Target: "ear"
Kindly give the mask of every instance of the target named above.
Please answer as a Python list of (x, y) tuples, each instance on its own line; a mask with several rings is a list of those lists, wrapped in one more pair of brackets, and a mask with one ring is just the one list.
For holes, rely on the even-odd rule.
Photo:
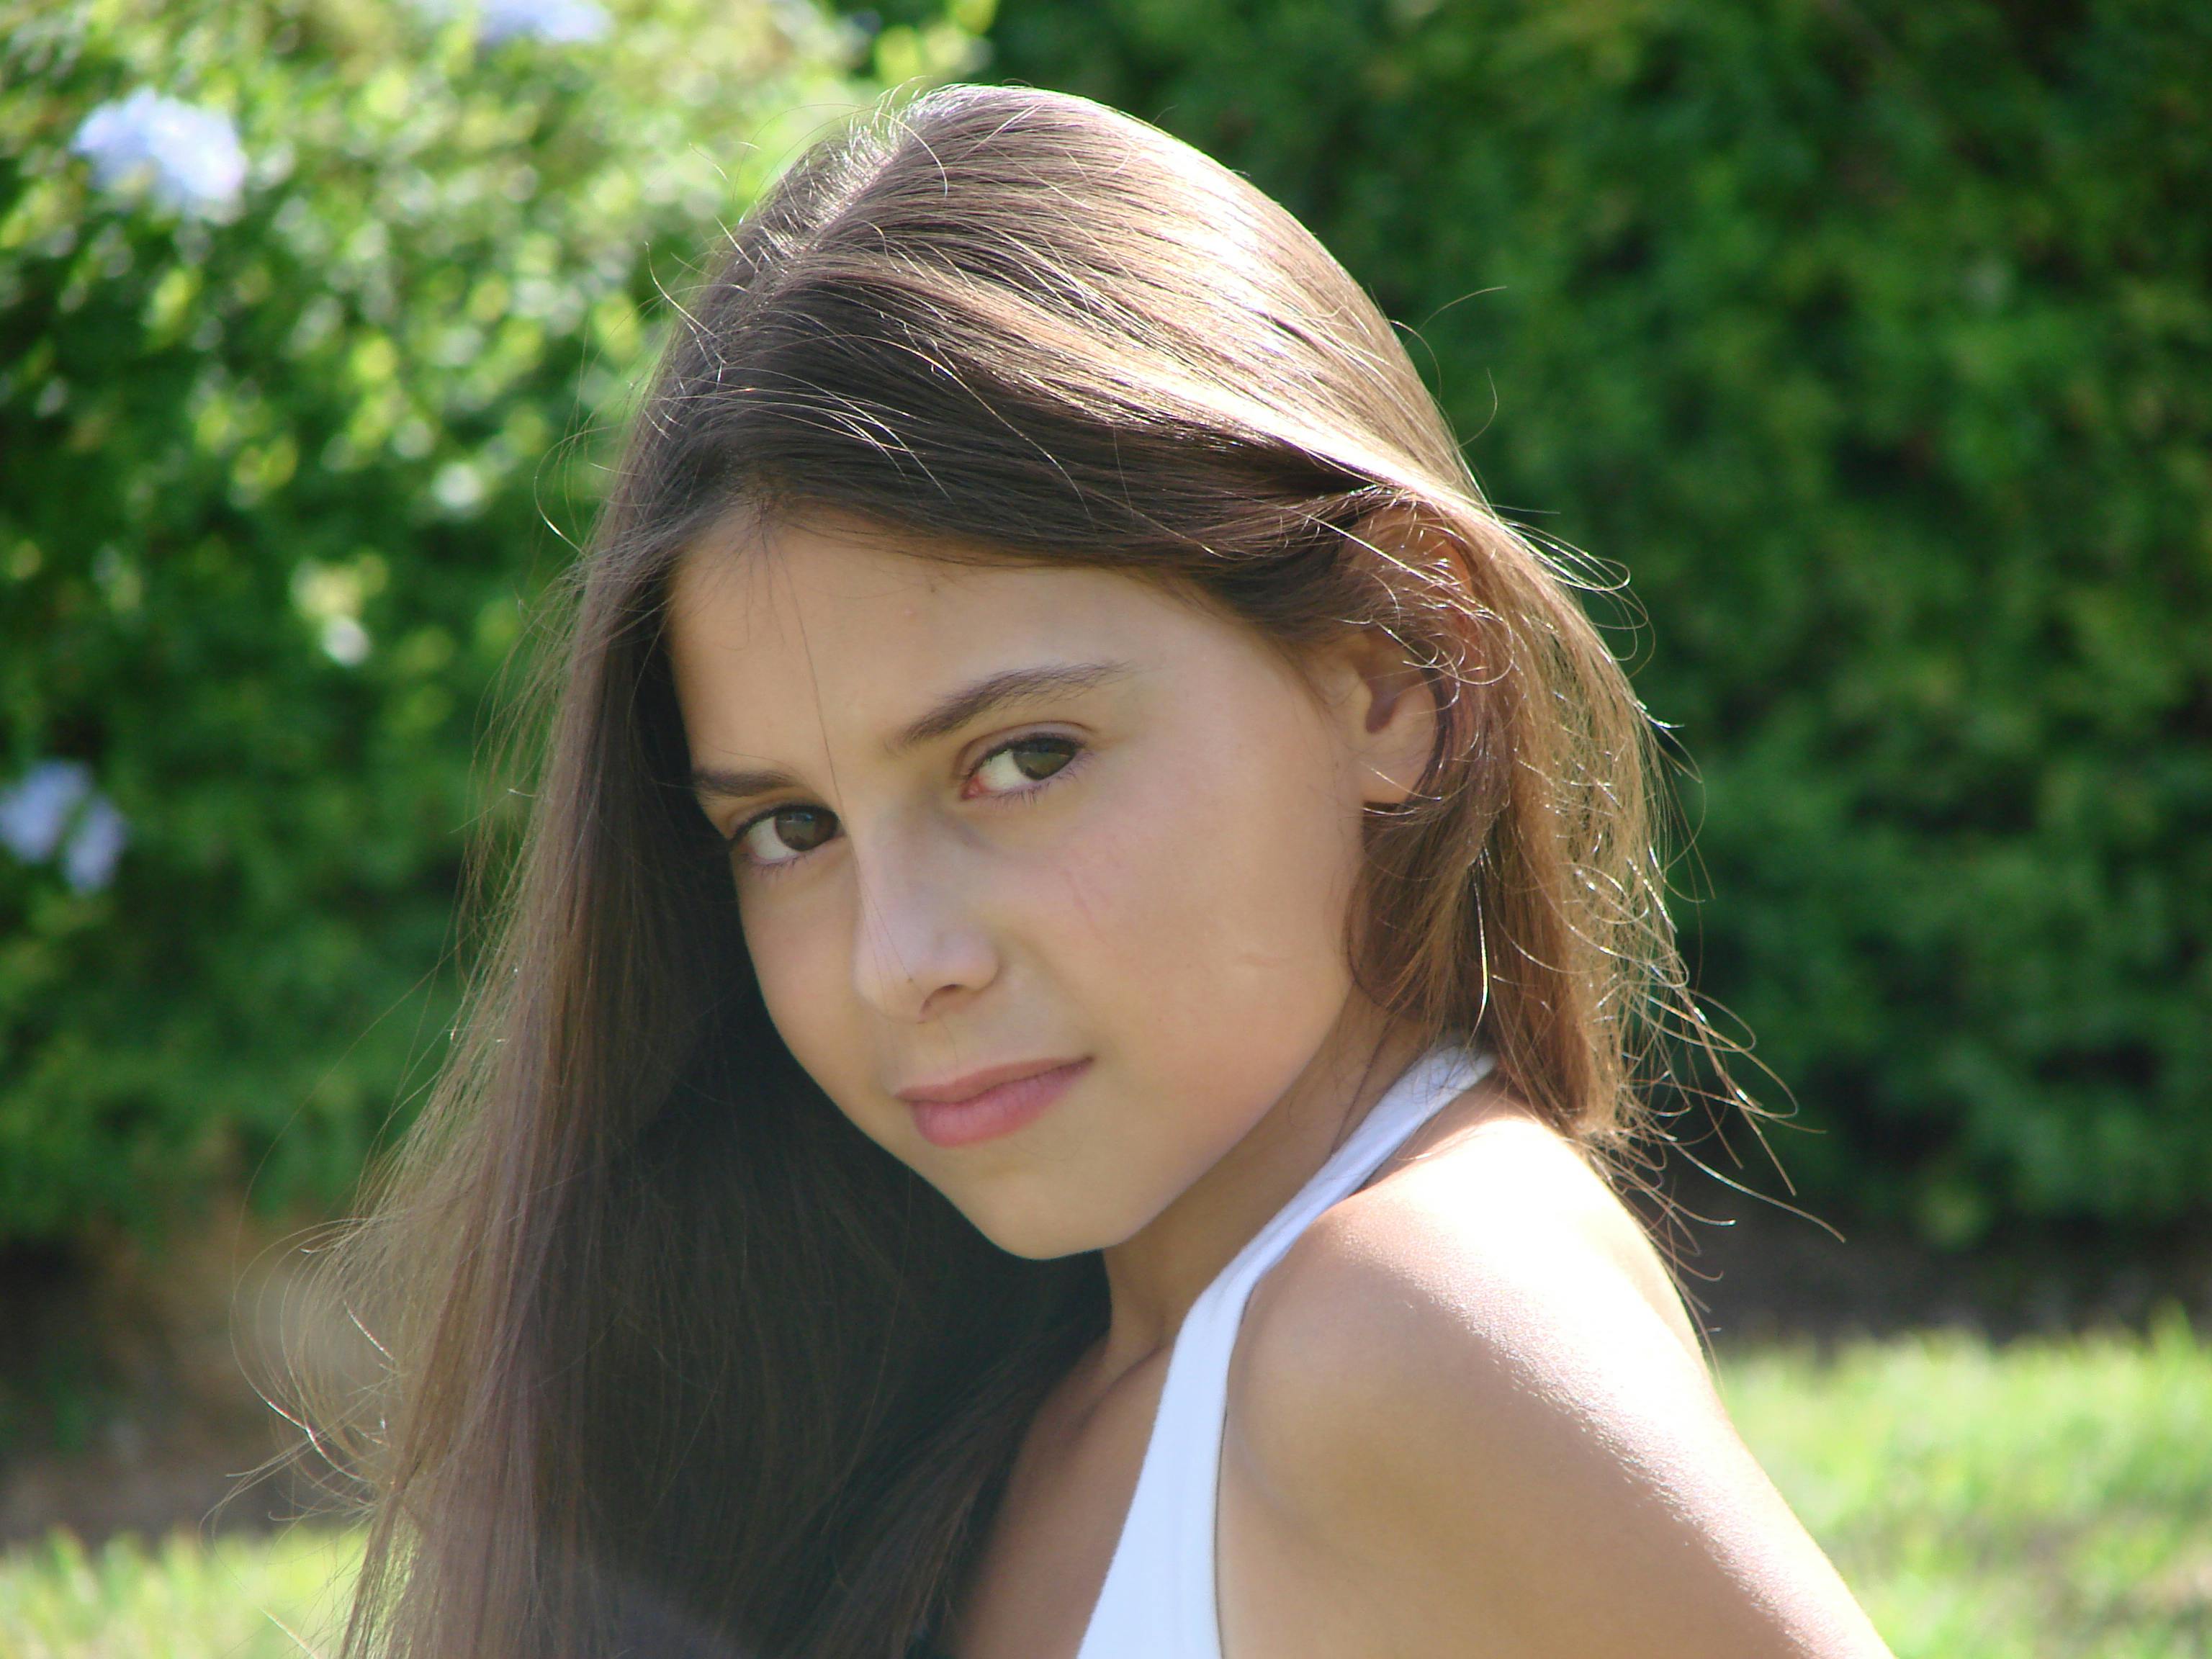
[(1419, 785), (1434, 751), (1440, 713), (1429, 678), (1408, 659), (1402, 647), (1381, 629), (1364, 627), (1350, 630), (1321, 650), (1319, 665), (1328, 705), (1337, 723), (1364, 805), (1395, 805), (1403, 803)]

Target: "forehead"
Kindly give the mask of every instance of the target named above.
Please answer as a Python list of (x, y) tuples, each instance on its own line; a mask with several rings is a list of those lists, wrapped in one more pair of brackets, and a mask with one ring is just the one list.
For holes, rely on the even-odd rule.
[(902, 624), (949, 620), (964, 611), (1002, 611), (1037, 584), (988, 578), (1070, 574), (1073, 572), (1036, 572), (1009, 564), (963, 563), (894, 531), (831, 520), (809, 520), (798, 523), (734, 526), (702, 539), (679, 559), (670, 591), (671, 631), (684, 637), (687, 647), (755, 654), (821, 647), (815, 633), (828, 617), (836, 617), (846, 630), (858, 627), (894, 635)]
[(1154, 580), (1093, 568), (951, 561), (927, 543), (874, 527), (815, 521), (732, 532), (704, 540), (679, 562), (670, 592), (667, 642), (688, 727), (709, 747), (763, 750), (831, 729), (890, 726), (947, 690), (1009, 668), (1113, 659), (1146, 670), (1203, 672), (1209, 656), (1260, 649), (1243, 629)]

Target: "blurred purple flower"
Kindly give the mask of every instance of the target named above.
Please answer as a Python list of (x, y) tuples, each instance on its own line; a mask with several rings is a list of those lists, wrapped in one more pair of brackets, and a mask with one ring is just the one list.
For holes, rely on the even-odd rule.
[(230, 118), (222, 112), (168, 98), (143, 86), (125, 100), (100, 105), (82, 120), (71, 142), (71, 149), (91, 161), (96, 182), (103, 188), (119, 191), (146, 185), (158, 201), (175, 211), (204, 218), (225, 217), (240, 201), (247, 163)]
[(73, 890), (82, 894), (97, 890), (106, 886), (128, 839), (128, 825), (121, 812), (104, 795), (94, 795), (88, 802), (64, 849), (63, 866), (64, 878)]
[(487, 46), (521, 35), (556, 44), (586, 42), (604, 38), (611, 25), (607, 11), (594, 0), (483, 0), (479, 38)]
[(64, 876), (72, 889), (82, 894), (106, 887), (128, 839), (128, 822), (110, 800), (93, 789), (91, 769), (78, 761), (46, 760), (37, 763), (15, 785), (0, 794), (0, 842), (25, 863), (42, 862), (62, 850)]
[(80, 762), (52, 760), (37, 763), (21, 780), (0, 795), (0, 841), (23, 862), (40, 862), (52, 855), (80, 803), (92, 792), (91, 769)]
[[(515, 38), (528, 38), (555, 44), (589, 42), (603, 38), (612, 26), (609, 13), (595, 0), (481, 0), (477, 9), (478, 43), (489, 47)], [(465, 9), (469, 0), (416, 0), (420, 9), (431, 17), (444, 19)]]

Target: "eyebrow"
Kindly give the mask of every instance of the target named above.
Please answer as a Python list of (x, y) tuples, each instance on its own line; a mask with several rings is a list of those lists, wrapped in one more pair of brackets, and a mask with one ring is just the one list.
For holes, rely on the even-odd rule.
[[(951, 733), (1010, 703), (1042, 696), (1071, 695), (1093, 690), (1128, 677), (1134, 671), (1125, 662), (1103, 661), (1083, 664), (1052, 665), (1008, 670), (991, 674), (948, 694), (885, 744), (886, 751), (893, 757)], [(794, 786), (795, 781), (788, 773), (775, 769), (733, 770), (711, 767), (693, 767), (690, 776), (694, 788), (722, 798), (743, 798)]]

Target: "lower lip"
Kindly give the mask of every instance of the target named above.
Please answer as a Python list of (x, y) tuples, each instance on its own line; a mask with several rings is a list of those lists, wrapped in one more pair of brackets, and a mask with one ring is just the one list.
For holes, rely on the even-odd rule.
[(1090, 1066), (1088, 1059), (997, 1085), (959, 1102), (908, 1102), (919, 1133), (934, 1146), (948, 1148), (968, 1146), (1014, 1133), (1043, 1114)]

